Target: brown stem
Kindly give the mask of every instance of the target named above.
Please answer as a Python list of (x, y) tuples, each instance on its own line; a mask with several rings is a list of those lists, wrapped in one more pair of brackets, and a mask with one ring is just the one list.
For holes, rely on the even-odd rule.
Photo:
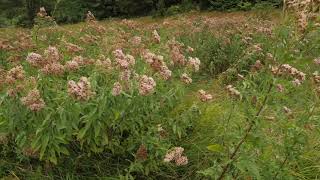
[(271, 82), (269, 88), (267, 92), (267, 94), (264, 99), (263, 103), (256, 114), (255, 118), (250, 122), (249, 126), (246, 130), (246, 132), (242, 139), (240, 141), (237, 145), (235, 149), (231, 155), (229, 159), (232, 160), (224, 166), (221, 174), (218, 179), (218, 180), (222, 180), (227, 172), (231, 164), (235, 159), (235, 158), (241, 147), (248, 137), (253, 128), (255, 124), (255, 119), (257, 119), (260, 115), (261, 114), (263, 109), (265, 106), (268, 99), (270, 93), (273, 87), (273, 82)]
[(278, 172), (276, 173), (273, 179), (276, 179), (279, 173), (282, 169), (286, 163), (288, 159), (288, 156), (286, 156), (284, 161), (282, 162)]

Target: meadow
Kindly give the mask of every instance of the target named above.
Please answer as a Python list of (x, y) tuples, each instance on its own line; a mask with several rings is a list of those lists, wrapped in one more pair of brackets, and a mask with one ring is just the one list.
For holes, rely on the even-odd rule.
[(202, 12), (194, 11), (163, 18), (146, 17), (129, 19), (114, 18), (98, 22), (90, 11), (86, 14), (86, 22), (70, 25), (59, 25), (42, 8), (37, 16), (35, 25), (32, 29), (0, 28), (0, 178), (5, 179), (264, 179), (320, 179), (320, 109), (319, 105), (320, 85), (320, 20), (317, 15), (295, 16), (293, 12), (284, 13), (279, 10), (260, 10), (244, 12)]

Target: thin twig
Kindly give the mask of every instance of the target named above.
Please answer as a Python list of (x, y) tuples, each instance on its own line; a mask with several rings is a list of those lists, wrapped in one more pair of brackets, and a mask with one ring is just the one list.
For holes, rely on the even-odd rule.
[(253, 128), (255, 124), (255, 120), (259, 117), (262, 112), (263, 108), (264, 108), (269, 97), (269, 95), (274, 85), (273, 82), (271, 82), (269, 88), (265, 97), (263, 103), (256, 114), (256, 115), (252, 121), (250, 122), (249, 126), (246, 130), (246, 132), (242, 139), (240, 141), (237, 145), (235, 149), (231, 155), (229, 159), (231, 160), (230, 162), (226, 164), (223, 168), (223, 170), (221, 174), (218, 179), (218, 180), (222, 180), (227, 172), (230, 166), (235, 159), (235, 158), (241, 147), (248, 137)]

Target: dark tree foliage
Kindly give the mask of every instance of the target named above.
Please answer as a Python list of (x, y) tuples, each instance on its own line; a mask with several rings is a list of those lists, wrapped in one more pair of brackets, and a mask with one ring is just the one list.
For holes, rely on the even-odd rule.
[(53, 16), (58, 23), (69, 23), (82, 21), (85, 13), (89, 10), (93, 12), (99, 20), (100, 19), (111, 17), (127, 17), (149, 15), (162, 15), (173, 14), (170, 12), (175, 11), (179, 12), (198, 7), (203, 10), (247, 10), (253, 7), (257, 4), (267, 4), (275, 7), (280, 6), (282, 0), (0, 0), (0, 26), (15, 25), (31, 25), (36, 14), (39, 8), (43, 6), (48, 11), (49, 15)]

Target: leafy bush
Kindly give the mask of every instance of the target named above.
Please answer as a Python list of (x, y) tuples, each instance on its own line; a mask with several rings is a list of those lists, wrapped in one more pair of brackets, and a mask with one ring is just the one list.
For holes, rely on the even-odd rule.
[(52, 15), (58, 23), (70, 23), (79, 22), (83, 20), (84, 19), (84, 15), (88, 10), (89, 8), (84, 4), (82, 0), (69, 1), (61, 0), (55, 5), (56, 10), (55, 8), (52, 12)]
[[(166, 153), (175, 143), (179, 139), (187, 135), (188, 128), (192, 128), (194, 120), (198, 114), (197, 108), (189, 106), (178, 112), (173, 112), (176, 106), (181, 103), (186, 87), (180, 80), (181, 73), (193, 74), (194, 69), (181, 62), (184, 66), (166, 66), (169, 62), (147, 50), (140, 49), (141, 56), (134, 57), (125, 52), (134, 52), (135, 48), (140, 48), (144, 46), (138, 41), (135, 46), (128, 49), (114, 49), (112, 53), (103, 52), (103, 37), (106, 30), (93, 18), (92, 14), (88, 14), (86, 26), (79, 32), (74, 31), (66, 37), (67, 31), (62, 31), (56, 26), (50, 26), (52, 19), (43, 9), (38, 14), (37, 20), (39, 29), (34, 29), (33, 38), (26, 34), (21, 34), (21, 43), (27, 46), (16, 46), (17, 50), (14, 54), (10, 52), (3, 54), (13, 56), (18, 53), (23, 56), (27, 55), (25, 61), (18, 65), (13, 63), (6, 65), (7, 70), (1, 96), (1, 105), (0, 116), (1, 133), (11, 142), (15, 142), (18, 153), (30, 158), (36, 158), (57, 164), (74, 151), (80, 150), (89, 155), (103, 152), (125, 158), (131, 162), (129, 174), (138, 173), (147, 175), (160, 167)], [(154, 32), (152, 39), (151, 47), (160, 43), (157, 39), (158, 34)], [(178, 54), (186, 51), (180, 45)], [(178, 46), (177, 42), (173, 42), (173, 47)], [(113, 57), (113, 61), (105, 57)], [(178, 113), (174, 117), (171, 113)]]

